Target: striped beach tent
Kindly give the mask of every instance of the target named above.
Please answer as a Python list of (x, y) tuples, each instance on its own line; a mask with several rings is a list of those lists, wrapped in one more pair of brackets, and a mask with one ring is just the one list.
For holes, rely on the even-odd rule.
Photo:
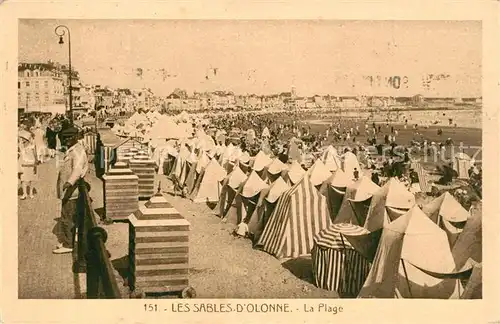
[(431, 186), (429, 185), (429, 181), (427, 173), (420, 163), (418, 162), (412, 162), (411, 167), (417, 172), (419, 181), (419, 188), (421, 192), (427, 193), (431, 191)]
[(422, 211), (431, 218), (431, 220), (447, 233), (450, 245), (452, 248), (458, 237), (462, 231), (470, 215), (468, 211), (448, 192), (445, 192), (439, 197), (422, 207)]
[(87, 151), (87, 154), (92, 155), (94, 155), (96, 150), (97, 135), (98, 134), (93, 131), (89, 131), (84, 134), (84, 145)]
[(251, 216), (246, 220), (249, 229), (249, 233), (253, 236), (254, 243), (257, 243), (266, 225), (269, 218), (274, 210), (276, 203), (281, 195), (286, 191), (290, 189), (290, 186), (284, 181), (282, 177), (278, 177), (270, 186), (269, 188), (262, 190), (258, 201), (255, 209)]
[(350, 177), (354, 177), (354, 170), (357, 169), (357, 171), (361, 172), (361, 169), (357, 156), (353, 153), (349, 151), (349, 152), (344, 153), (343, 157), (342, 166), (343, 171)]
[(355, 249), (343, 235), (363, 235), (368, 234), (367, 230), (361, 227), (349, 224), (333, 224), (318, 233), (314, 239), (314, 247), (312, 251), (313, 273), (316, 286), (323, 289), (337, 292), (341, 298), (356, 298), (365, 281), (370, 269), (370, 262)]
[(320, 231), (331, 224), (328, 212), (326, 199), (312, 184), (307, 175), (290, 189), (282, 194), (261, 236), (257, 245), (267, 252), (279, 258), (296, 258), (301, 256), (310, 255), (314, 242), (314, 236)]

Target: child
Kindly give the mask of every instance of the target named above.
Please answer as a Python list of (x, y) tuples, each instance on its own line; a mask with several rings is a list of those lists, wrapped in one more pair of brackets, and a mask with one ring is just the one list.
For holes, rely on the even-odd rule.
[(38, 159), (37, 161), (37, 153), (30, 133), (26, 131), (22, 131), (19, 135), (19, 140), (18, 155), (20, 162), (21, 183), (23, 194), (21, 197), (22, 200), (26, 199), (27, 197), (34, 198), (33, 191), (33, 183), (36, 179)]

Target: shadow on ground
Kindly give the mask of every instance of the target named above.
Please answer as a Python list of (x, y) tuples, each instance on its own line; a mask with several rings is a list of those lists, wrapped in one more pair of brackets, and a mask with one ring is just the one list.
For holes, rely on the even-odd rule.
[(288, 270), (295, 276), (300, 279), (309, 283), (314, 284), (312, 269), (312, 262), (311, 258), (301, 257), (302, 258), (291, 259), (282, 263), (281, 266)]

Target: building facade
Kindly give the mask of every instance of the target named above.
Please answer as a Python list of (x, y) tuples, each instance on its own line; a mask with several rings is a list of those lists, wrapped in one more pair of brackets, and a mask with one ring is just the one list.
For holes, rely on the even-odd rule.
[(64, 113), (66, 109), (65, 102), (65, 91), (63, 73), (57, 64), (51, 62), (46, 63), (20, 63), (18, 66), (18, 110), (26, 112), (39, 112)]

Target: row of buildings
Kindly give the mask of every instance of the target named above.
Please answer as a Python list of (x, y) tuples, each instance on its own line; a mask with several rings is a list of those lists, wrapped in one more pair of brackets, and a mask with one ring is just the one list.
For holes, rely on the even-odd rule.
[[(189, 96), (186, 91), (177, 89), (166, 97), (155, 96), (151, 89), (114, 89), (100, 85), (91, 85), (83, 83), (77, 71), (73, 69), (71, 78), (72, 88), (72, 104), (74, 113), (85, 113), (95, 109), (108, 108), (118, 108), (124, 111), (148, 110), (152, 109), (185, 111), (216, 110), (241, 110), (246, 109), (271, 110), (321, 108), (341, 109), (346, 108), (377, 107), (408, 106), (425, 106), (430, 107), (454, 104), (476, 104), (481, 98), (425, 98), (421, 95), (416, 95), (412, 97), (379, 97), (318, 95), (307, 97), (298, 96), (294, 87), (288, 92), (270, 95), (259, 95), (253, 94), (237, 95), (230, 91), (196, 92)], [(35, 111), (57, 113), (63, 113), (69, 108), (69, 72), (67, 66), (50, 61), (45, 63), (19, 63), (18, 68), (18, 110), (26, 112)]]
[[(39, 112), (64, 113), (69, 108), (69, 70), (67, 66), (51, 61), (44, 63), (18, 63), (18, 112)], [(147, 89), (112, 89), (106, 86), (85, 84), (80, 78), (78, 71), (72, 69), (71, 78), (72, 104), (74, 113), (84, 113), (95, 109), (119, 107), (128, 110), (143, 109), (147, 110), (158, 104), (151, 90)]]

